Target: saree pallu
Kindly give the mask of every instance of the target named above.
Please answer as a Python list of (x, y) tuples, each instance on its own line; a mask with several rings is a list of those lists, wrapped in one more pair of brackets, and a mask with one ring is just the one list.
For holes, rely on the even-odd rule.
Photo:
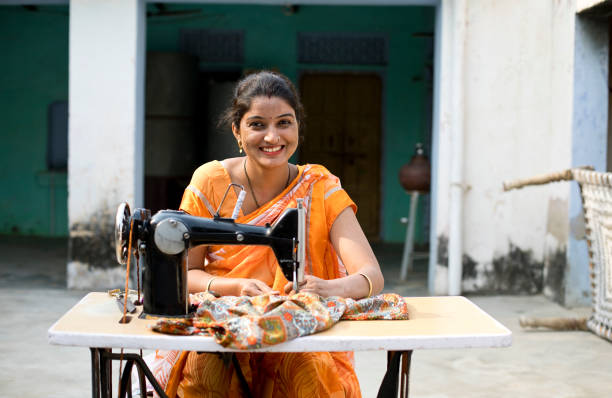
[[(334, 250), (329, 238), (329, 232), (337, 216), (349, 206), (356, 212), (356, 206), (341, 186), (339, 179), (320, 165), (298, 166), (298, 175), (278, 196), (250, 214), (245, 215), (241, 212), (235, 222), (261, 226), (275, 221), (287, 208), (296, 207), (298, 198), (302, 198), (307, 211), (305, 273), (324, 279), (332, 279), (346, 276), (346, 271)], [(287, 397), (361, 397), (359, 384), (353, 368), (353, 354), (340, 352), (334, 353), (237, 353), (236, 358), (254, 397), (268, 398)], [(177, 394), (183, 398), (200, 397), (241, 397), (243, 393), (232, 364), (226, 364), (217, 354), (202, 354), (183, 352), (173, 367), (166, 389), (170, 396)], [(287, 282), (270, 247), (262, 246), (209, 246), (204, 271), (216, 276), (259, 279), (274, 289), (281, 292)], [(217, 208), (222, 217), (231, 217), (237, 198), (236, 192), (230, 188), (225, 202), (221, 202), (231, 179), (221, 162), (213, 161), (198, 168), (184, 194), (180, 209), (192, 215), (211, 218)]]

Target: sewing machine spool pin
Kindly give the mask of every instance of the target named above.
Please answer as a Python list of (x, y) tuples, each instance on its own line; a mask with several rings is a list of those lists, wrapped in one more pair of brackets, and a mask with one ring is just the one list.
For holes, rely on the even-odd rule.
[(304, 279), (305, 256), (306, 212), (303, 199), (299, 198), (297, 201), (297, 211), (298, 215), (297, 230), (297, 251), (293, 269), (293, 276), (294, 290), (297, 294), (299, 290), (299, 285)]

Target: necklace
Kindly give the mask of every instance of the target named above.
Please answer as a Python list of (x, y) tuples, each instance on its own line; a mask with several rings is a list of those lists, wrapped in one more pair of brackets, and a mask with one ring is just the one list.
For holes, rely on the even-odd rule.
[[(258, 202), (255, 195), (252, 185), (251, 181), (247, 172), (246, 165), (246, 157), (244, 158), (243, 167), (244, 171), (249, 187), (249, 189), (252, 195), (257, 208), (261, 207)], [(291, 173), (290, 166), (288, 163), (288, 175), (287, 180), (285, 186), (283, 190), (287, 188), (289, 184)]]

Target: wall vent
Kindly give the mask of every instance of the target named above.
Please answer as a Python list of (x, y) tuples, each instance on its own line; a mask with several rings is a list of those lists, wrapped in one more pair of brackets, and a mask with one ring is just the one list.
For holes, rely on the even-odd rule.
[(388, 49), (387, 38), (381, 34), (343, 33), (324, 33), (314, 32), (312, 33), (298, 33), (298, 62), (305, 64), (337, 64), (360, 65), (387, 65), (388, 59)]
[(180, 29), (180, 46), (182, 51), (198, 57), (201, 62), (218, 63), (242, 63), (244, 58), (244, 31), (238, 30), (188, 29)]

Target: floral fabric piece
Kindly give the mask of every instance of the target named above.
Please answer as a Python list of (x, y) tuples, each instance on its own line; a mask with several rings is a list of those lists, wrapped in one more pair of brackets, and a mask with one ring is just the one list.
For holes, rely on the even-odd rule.
[(328, 329), (340, 320), (354, 320), (409, 319), (408, 306), (404, 298), (396, 294), (383, 294), (366, 299), (356, 300), (339, 297), (324, 298), (310, 293), (298, 293), (290, 296), (264, 295), (249, 297), (225, 296), (218, 298), (207, 292), (202, 292), (191, 296), (191, 303), (198, 305), (194, 317), (175, 319), (164, 319), (157, 322), (151, 329), (161, 333), (180, 335), (212, 335), (217, 343), (225, 347), (236, 349), (255, 349), (277, 344)]

